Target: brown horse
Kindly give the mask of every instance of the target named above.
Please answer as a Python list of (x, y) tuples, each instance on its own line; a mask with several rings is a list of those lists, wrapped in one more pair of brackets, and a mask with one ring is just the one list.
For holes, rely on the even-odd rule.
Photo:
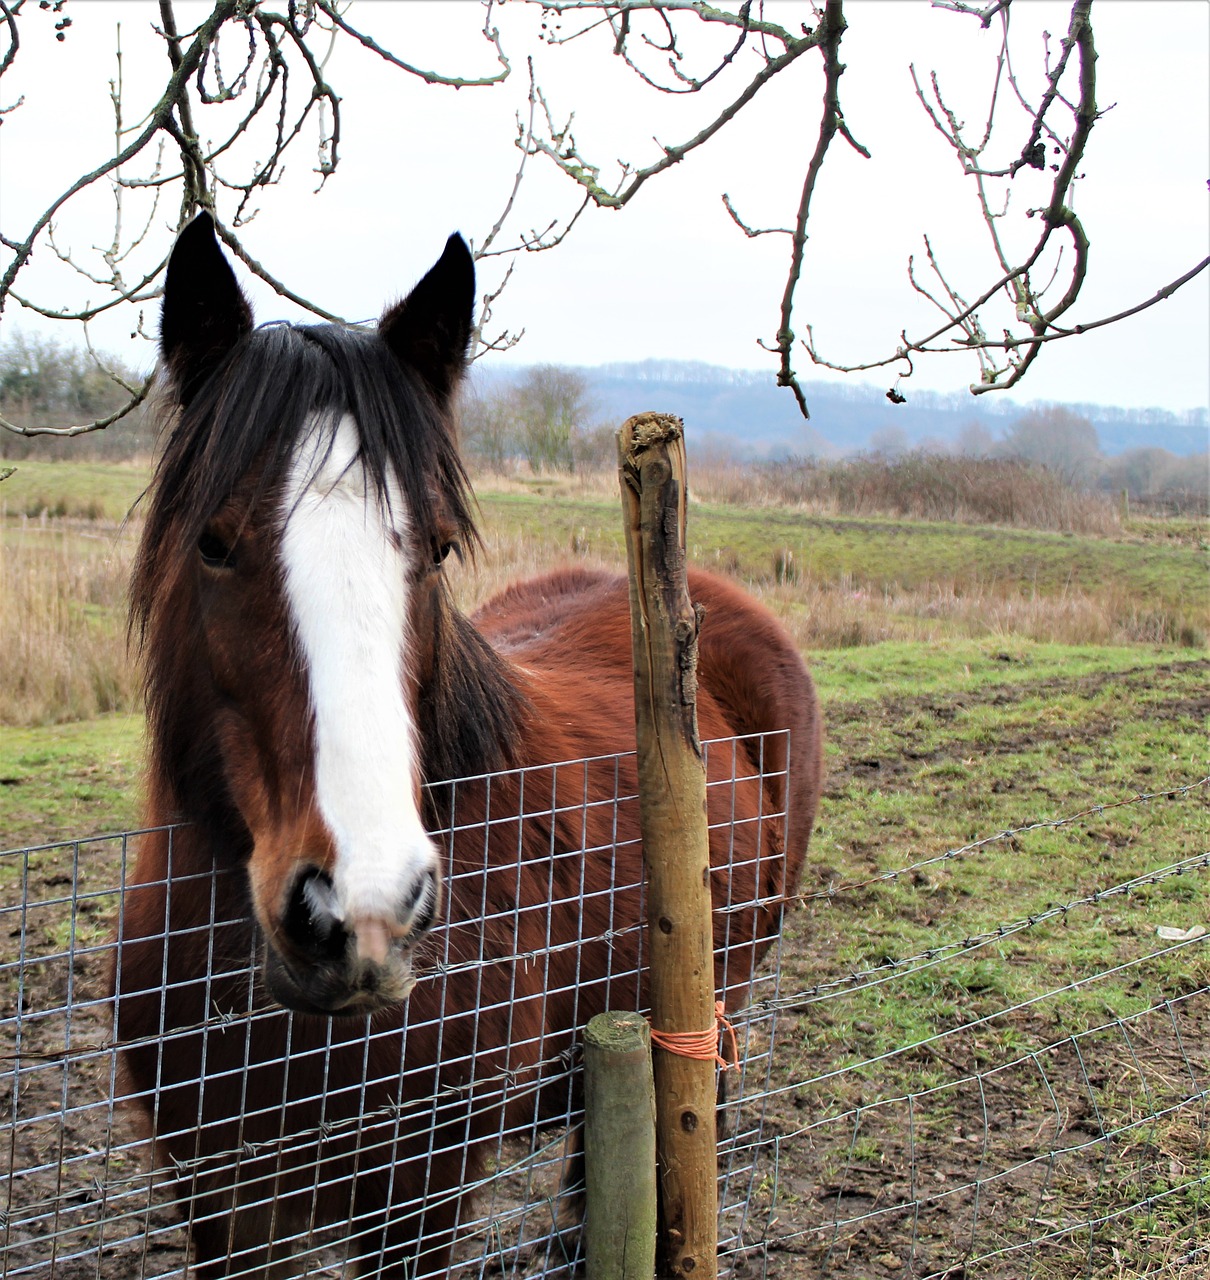
[[(124, 1091), (142, 1117), (186, 1210), (196, 1277), (292, 1275), (290, 1257), (336, 1234), (351, 1274), (399, 1277), (446, 1273), (474, 1183), (503, 1159), (499, 1134), (567, 1119), (579, 1103), (574, 1047), (586, 1019), (608, 1006), (644, 1008), (641, 865), (633, 742), (633, 687), (625, 580), (571, 569), (508, 588), (468, 620), (453, 606), (443, 574), (448, 553), (472, 550), (476, 535), (452, 414), (472, 328), (473, 259), (457, 235), (425, 278), (370, 331), (330, 326), (252, 326), (250, 309), (203, 213), (182, 232), (169, 263), (162, 317), (162, 363), (172, 402), (132, 586), (132, 626), (143, 648), (149, 731), (148, 825), (125, 898), (113, 971)], [(691, 593), (707, 610), (700, 643), (699, 723), (703, 740), (748, 735), (708, 753), (719, 995), (740, 1003), (799, 877), (820, 788), (820, 732), (813, 684), (786, 634), (765, 610), (722, 579), (691, 573)]]

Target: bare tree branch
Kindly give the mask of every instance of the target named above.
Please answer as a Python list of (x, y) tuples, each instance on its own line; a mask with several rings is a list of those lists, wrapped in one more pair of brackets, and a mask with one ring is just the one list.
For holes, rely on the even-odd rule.
[[(353, 25), (341, 0), (291, 0), (280, 13), (265, 0), (215, 0), (193, 31), (179, 31), (173, 0), (158, 0), (158, 34), (168, 58), (162, 92), (137, 126), (123, 123), (123, 52), (119, 34), (116, 75), (109, 88), (114, 111), (113, 154), (53, 196), (21, 234), (0, 234), (7, 255), (0, 276), (0, 314), (10, 299), (39, 316), (83, 324), (130, 303), (134, 309), (157, 298), (165, 257), (147, 244), (159, 223), (158, 198), (179, 199), (178, 227), (201, 206), (210, 210), (227, 249), (282, 297), (328, 322), (346, 322), (261, 264), (241, 238), (242, 229), (275, 199), (286, 166), (310, 140), (320, 187), (336, 174), (345, 138), (336, 49), (363, 50), (391, 70), (441, 90), (502, 85), (512, 72), (494, 0), (486, 2), (481, 33), (496, 63), (482, 76), (427, 69), (369, 33), (374, 7), (365, 8), (367, 30)], [(638, 91), (680, 96), (690, 114), (675, 143), (661, 144), (647, 163), (620, 159), (606, 171), (576, 143), (572, 117), (558, 121), (530, 58), (527, 108), (518, 113), (516, 142), (521, 155), (495, 221), (474, 249), (477, 260), (507, 259), (484, 287), (475, 334), (478, 354), (513, 346), (522, 332), (484, 333), (521, 253), (547, 251), (564, 243), (590, 206), (621, 209), (651, 180), (705, 150), (771, 83), (798, 67), (817, 75), (809, 50), (820, 50), (823, 93), (818, 122), (803, 140), (804, 169), (795, 212), (759, 226), (740, 216), (729, 192), (721, 194), (726, 213), (745, 237), (787, 236), (790, 247), (773, 340), (759, 344), (777, 359), (777, 383), (790, 389), (805, 415), (807, 401), (794, 368), (794, 301), (808, 269), (808, 231), (816, 186), (837, 133), (865, 157), (839, 105), (840, 43), (846, 27), (842, 0), (807, 5), (795, 30), (770, 20), (762, 3), (732, 0), (732, 7), (692, 0), (526, 0), (543, 11), (542, 44), (553, 51), (572, 43), (599, 39), (603, 57), (621, 59)], [(810, 324), (803, 345), (814, 364), (846, 373), (894, 365), (910, 378), (915, 355), (966, 352), (979, 362), (975, 395), (1016, 385), (1047, 343), (1111, 324), (1155, 305), (1204, 271), (1205, 261), (1145, 301), (1097, 321), (1061, 324), (1078, 301), (1089, 269), (1089, 237), (1072, 200), (1097, 111), (1091, 0), (1072, 0), (1067, 32), (1056, 50), (1046, 43), (1042, 95), (1034, 108), (1014, 69), (1009, 39), (1011, 0), (934, 0), (934, 7), (977, 18), (983, 30), (1000, 23), (986, 110), (969, 129), (953, 110), (937, 75), (913, 77), (919, 102), (973, 184), (973, 211), (987, 230), (989, 254), (984, 283), (974, 284), (943, 263), (926, 236), (929, 280), (909, 258), (908, 285), (942, 315), (937, 327), (877, 358), (843, 365), (820, 356)], [(60, 216), (77, 196), (98, 184), (109, 184), (114, 199), (112, 235), (74, 248)], [(526, 212), (521, 194), (541, 154), (575, 185), (579, 200), (565, 211)], [(78, 275), (84, 300), (37, 296), (23, 275), (40, 245)], [(0, 0), (0, 77), (19, 57), (28, 0)], [(138, 407), (148, 389), (120, 376), (130, 401), (115, 414), (75, 427), (0, 426), (24, 434), (74, 435), (101, 429)], [(1045, 170), (1052, 150), (1050, 190), (1042, 207), (1022, 210), (1010, 184), (1024, 170)], [(1020, 217), (1036, 220), (1032, 249), (1012, 248)], [(1010, 147), (999, 150), (1001, 117), (1016, 115)], [(1007, 325), (992, 320), (1005, 299), (1012, 311)], [(106, 368), (86, 329), (84, 340), (98, 368)], [(143, 333), (143, 313), (131, 329)]]
[(749, 227), (735, 210), (728, 193), (723, 193), (721, 199), (729, 215), (735, 223), (748, 238), (755, 238), (765, 235), (785, 234), (792, 237), (794, 233), (790, 228), (768, 228), (758, 229)]
[(145, 401), (154, 383), (155, 374), (148, 376), (129, 401), (108, 416), (91, 422), (68, 427), (44, 427), (16, 424), (0, 416), (0, 428), (23, 437), (47, 436), (51, 437), (70, 438), (104, 429), (125, 417)]
[(483, 87), (500, 83), (507, 78), (511, 70), (511, 65), (502, 48), (498, 30), (490, 26), (490, 11), (483, 30), (484, 37), (494, 45), (500, 70), (493, 75), (474, 78), (450, 76), (434, 71), (424, 70), (397, 57), (381, 46), (370, 37), (354, 28), (345, 21), (333, 0), (316, 0), (317, 7), (324, 12), (333, 24), (367, 48), (392, 65), (431, 84), (444, 85), (456, 88)]
[(1079, 323), (1069, 328), (1051, 326), (1048, 332), (1026, 340), (1009, 336), (1002, 340), (973, 339), (953, 340), (961, 345), (952, 347), (934, 347), (916, 346), (912, 349), (924, 354), (952, 354), (961, 349), (987, 349), (1014, 350), (1027, 343), (1033, 345), (1081, 335), (1099, 328), (1114, 324), (1140, 313), (1169, 298), (1210, 266), (1210, 257), (1206, 257), (1191, 269), (1161, 288), (1149, 299), (1114, 314), (1097, 320)]
[[(933, 123), (954, 150), (965, 174), (974, 178), (980, 211), (999, 267), (998, 279), (968, 307), (946, 286), (954, 308), (943, 305), (920, 287), (909, 265), (909, 277), (914, 288), (937, 305), (947, 321), (923, 338), (908, 339), (905, 333), (894, 353), (878, 359), (849, 365), (828, 360), (819, 355), (809, 328), (806, 349), (815, 364), (844, 373), (887, 366), (916, 353), (936, 353), (930, 344), (956, 329), (963, 335), (944, 351), (963, 349), (974, 353), (980, 364), (980, 381), (969, 388), (975, 395), (1015, 386), (1037, 357), (1052, 326), (1077, 300), (1088, 270), (1089, 239), (1071, 205), (1070, 195), (1092, 128), (1099, 116), (1095, 100), (1095, 50), (1090, 14), (1091, 0), (1075, 0), (1058, 61), (1048, 69), (1046, 92), (1031, 119), (1029, 133), (1019, 159), (1002, 171), (984, 170), (977, 162), (990, 137), (995, 91), (983, 142), (975, 147), (963, 142), (963, 126), (946, 106), (935, 75), (932, 82), (935, 111), (912, 71), (917, 95)], [(1024, 166), (1037, 167), (1042, 131), (1051, 129), (1044, 119), (1055, 103), (1066, 103), (1059, 86), (1074, 49), (1078, 58), (1078, 98), (1072, 109), (1074, 127), (1068, 140), (1055, 143), (1063, 153), (1045, 208), (1027, 211), (1026, 217), (1041, 216), (1042, 228), (1033, 249), (1022, 264), (1011, 268), (995, 223), (1003, 215), (992, 212), (984, 183), (988, 178), (1010, 178)], [(1041, 305), (1042, 292), (1030, 286), (1030, 273), (1057, 231), (1065, 231), (1073, 248), (1067, 285), (1061, 299), (1047, 311)], [(1008, 290), (1014, 304), (1016, 321), (1028, 325), (1028, 335), (1015, 336), (1007, 327), (1003, 341), (988, 340), (979, 312), (1002, 289)], [(937, 7), (978, 15), (985, 28), (998, 12), (1004, 25), (1004, 38), (997, 62), (996, 87), (999, 83), (1000, 66), (1008, 64), (1007, 23), (1009, 0), (979, 11), (963, 4), (937, 3)], [(999, 366), (984, 357), (989, 350), (1004, 350), (1007, 362)], [(944, 279), (929, 245), (929, 257), (939, 278)], [(1010, 69), (1009, 78), (1020, 102), (1025, 104)]]
[(10, 4), (7, 0), (0, 0), (0, 14), (3, 18), (6, 26), (8, 43), (3, 55), (0, 59), (0, 77), (4, 74), (12, 64), (20, 46), (19, 34), (16, 17), (22, 6), (21, 0), (14, 4)]
[[(135, 131), (124, 128), (122, 118), (122, 53), (119, 31), (117, 74), (109, 90), (115, 113), (115, 143), (112, 157), (79, 177), (52, 201), (21, 237), (0, 234), (0, 241), (11, 254), (0, 277), (0, 312), (10, 298), (44, 318), (84, 322), (126, 304), (136, 305), (155, 299), (164, 258), (130, 285), (123, 279), (123, 264), (145, 239), (152, 224), (160, 191), (176, 188), (180, 198), (179, 226), (201, 206), (215, 212), (218, 231), (230, 250), (277, 293), (325, 320), (341, 322), (335, 313), (298, 293), (249, 253), (236, 231), (256, 214), (250, 201), (279, 181), (283, 159), (311, 119), (319, 117), (319, 172), (322, 184), (338, 165), (341, 128), (340, 99), (323, 72), (337, 37), (352, 38), (393, 65), (428, 82), (459, 87), (498, 84), (509, 74), (509, 64), (489, 15), (482, 32), (497, 53), (498, 71), (478, 78), (450, 76), (413, 67), (352, 27), (334, 4), (318, 0), (290, 6), (285, 15), (245, 0), (216, 0), (204, 20), (190, 33), (179, 32), (172, 0), (158, 0), (159, 31), (172, 71), (158, 100)], [(93, 247), (102, 265), (92, 270), (83, 257), (55, 241), (55, 217), (76, 195), (108, 179), (115, 199), (113, 233), (108, 245)], [(77, 307), (46, 303), (14, 287), (43, 237), (57, 257), (89, 283), (113, 292), (111, 298)], [(249, 106), (217, 144), (203, 144), (196, 122), (194, 92), (201, 108), (221, 107), (248, 94)], [(240, 139), (267, 124), (271, 130), (267, 156), (238, 177), (217, 167)], [(147, 389), (130, 386), (131, 400), (115, 413), (75, 427), (41, 428), (0, 420), (0, 426), (20, 434), (73, 435), (103, 429), (140, 405)], [(0, 29), (8, 38), (0, 57), (0, 75), (11, 66), (20, 48), (18, 16), (25, 0), (0, 0)], [(132, 234), (127, 231), (122, 195), (142, 189), (153, 191), (151, 207)], [(221, 59), (219, 34), (232, 26), (243, 30), (244, 48), (231, 75)], [(150, 173), (132, 174), (126, 170), (158, 138), (160, 148)], [(167, 139), (180, 159), (180, 169), (164, 172), (162, 144)], [(219, 218), (215, 200), (222, 194), (238, 200), (231, 218)], [(307, 90), (296, 102), (290, 75), (292, 60), (301, 71)], [(306, 41), (309, 33), (327, 46), (312, 49)], [(506, 333), (494, 345), (513, 341)]]
[(869, 153), (852, 139), (846, 130), (842, 130), (843, 116), (839, 102), (839, 79), (845, 68), (839, 61), (839, 45), (846, 26), (840, 0), (827, 0), (823, 21), (816, 33), (823, 51), (825, 67), (825, 86), (822, 112), (815, 149), (809, 164), (802, 188), (796, 221), (792, 236), (791, 262), (783, 294), (775, 350), (779, 353), (778, 385), (790, 388), (804, 417), (809, 419), (809, 411), (804, 393), (792, 366), (792, 351), (795, 337), (792, 325), (793, 303), (803, 266), (811, 201), (816, 181), (832, 138), (839, 129), (855, 148), (868, 159)]
[(234, 11), (237, 0), (218, 0), (214, 9), (199, 29), (198, 34), (186, 53), (182, 55), (161, 97), (150, 115), (148, 124), (136, 139), (115, 156), (79, 178), (53, 201), (37, 219), (23, 241), (14, 244), (6, 241), (15, 251), (14, 258), (0, 278), (0, 312), (16, 277), (28, 260), (38, 236), (48, 225), (56, 212), (73, 196), (138, 155), (155, 133), (169, 125), (172, 112), (189, 77), (196, 68), (204, 49), (220, 26)]
[[(682, 143), (661, 146), (662, 156), (650, 165), (639, 168), (623, 166), (623, 179), (616, 191), (610, 192), (599, 183), (600, 166), (590, 163), (579, 153), (568, 125), (560, 131), (551, 126), (550, 140), (535, 137), (530, 145), (550, 158), (565, 174), (582, 187), (598, 207), (620, 208), (626, 205), (648, 180), (677, 164), (693, 151), (707, 143), (749, 103), (767, 83), (809, 51), (823, 44), (822, 28), (798, 39), (770, 23), (750, 23), (751, 29), (775, 37), (785, 44), (783, 53), (767, 62), (737, 95), (700, 131)], [(630, 3), (626, 8), (632, 13), (640, 9), (657, 9), (661, 12), (688, 9), (704, 22), (718, 22), (734, 25), (741, 24), (739, 16), (701, 5), (682, 3), (654, 3), (645, 4)], [(552, 10), (560, 12), (599, 7), (601, 0), (593, 4), (580, 0), (576, 3), (546, 5)], [(838, 3), (828, 9), (841, 9)]]

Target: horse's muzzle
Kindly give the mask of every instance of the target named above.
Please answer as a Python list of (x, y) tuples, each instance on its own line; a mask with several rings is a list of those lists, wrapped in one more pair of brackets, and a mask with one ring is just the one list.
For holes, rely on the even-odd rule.
[(326, 1015), (361, 1016), (405, 1000), (415, 984), (412, 959), (413, 947), (432, 925), (440, 898), (435, 876), (422, 887), (405, 929), (378, 919), (344, 922), (336, 913), (331, 881), (325, 872), (312, 868), (298, 875), (278, 929), (267, 941), (264, 971), (268, 991), (279, 1004), (296, 1011)]

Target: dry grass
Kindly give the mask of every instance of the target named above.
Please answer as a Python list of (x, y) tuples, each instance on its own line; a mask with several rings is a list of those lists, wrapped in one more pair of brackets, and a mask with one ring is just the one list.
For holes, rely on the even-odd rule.
[[(139, 527), (123, 529), (80, 521), (54, 519), (45, 514), (35, 519), (24, 517), (0, 522), (0, 724), (33, 726), (82, 720), (107, 712), (136, 710), (139, 704), (138, 677), (126, 640), (126, 586)], [(569, 557), (538, 538), (488, 533), (476, 566), (454, 572), (455, 594), (461, 608), (469, 611), (514, 580), (541, 572)], [(618, 567), (595, 558), (588, 562), (609, 568)]]
[(842, 579), (835, 581), (772, 582), (748, 588), (770, 605), (803, 651), (854, 647), (890, 641), (909, 641), (939, 644), (956, 639), (1011, 637), (1070, 645), (1126, 645), (1139, 644), (1204, 646), (1205, 634), (1165, 611), (1149, 609), (1127, 593), (1112, 587), (1096, 593), (1071, 591), (1058, 595), (1026, 595), (998, 586), (957, 589), (954, 584), (939, 583), (918, 589), (869, 590)]
[[(138, 682), (125, 640), (125, 589), (134, 536), (44, 519), (0, 526), (0, 724), (36, 725), (85, 719), (104, 712), (132, 710), (138, 706)], [(767, 581), (744, 584), (778, 614), (798, 645), (806, 651), (855, 647), (889, 641), (943, 642), (953, 639), (1010, 636), (1075, 645), (1204, 644), (1205, 634), (1175, 634), (1173, 616), (1111, 585), (1093, 593), (1070, 590), (1057, 595), (1024, 594), (1003, 584), (932, 583), (919, 589), (869, 589), (844, 574), (832, 580), (771, 575)], [(616, 570), (618, 563), (538, 535), (488, 532), (476, 565), (453, 572), (455, 598), (467, 612), (510, 583), (569, 561)]]
[[(1071, 645), (1205, 645), (1205, 634), (1168, 611), (1155, 608), (1114, 584), (1091, 593), (1070, 589), (1059, 594), (1022, 593), (1008, 584), (933, 583), (917, 589), (869, 589), (845, 574), (834, 580), (774, 574), (761, 583), (742, 578), (744, 587), (767, 604), (788, 629), (796, 644), (805, 651), (856, 647), (890, 641), (911, 641), (940, 644), (950, 640), (1009, 637)], [(477, 563), (455, 574), (455, 599), (468, 612), (512, 582), (569, 562), (616, 571), (621, 566), (588, 548), (583, 551), (537, 534), (511, 535), (488, 531)], [(727, 564), (713, 566), (727, 572)]]
[(43, 518), (0, 522), (0, 723), (30, 725), (86, 719), (104, 712), (132, 709), (137, 699), (137, 682), (127, 654), (125, 635), (125, 593), (133, 541), (112, 527)]
[(978, 459), (917, 453), (896, 459), (860, 458), (838, 462), (807, 460), (764, 465), (718, 465), (695, 468), (693, 479), (695, 495), (704, 500), (751, 507), (774, 505), (804, 508), (818, 514), (902, 517), (973, 524), (989, 524), (1104, 535), (1120, 533), (1121, 517), (1118, 504), (1106, 496), (1071, 487), (1058, 474), (1015, 460)]
[[(124, 528), (104, 520), (53, 518), (54, 504), (43, 504), (39, 516), (12, 514), (0, 521), (0, 724), (32, 725), (81, 720), (106, 711), (138, 709), (138, 683), (125, 641), (125, 586), (139, 521)], [(1068, 644), (1205, 645), (1204, 621), (1196, 608), (1175, 612), (1121, 586), (1108, 577), (1093, 589), (1040, 592), (1011, 582), (932, 579), (924, 586), (871, 586), (855, 576), (859, 567), (822, 578), (803, 573), (772, 539), (768, 572), (753, 581), (751, 564), (741, 573), (739, 558), (712, 557), (713, 568), (738, 575), (779, 614), (803, 650), (837, 649), (893, 641), (940, 643), (953, 639), (1011, 636)], [(820, 468), (806, 465), (776, 468), (698, 468), (693, 489), (700, 499), (754, 507), (796, 505), (836, 513), (895, 509), (891, 481), (871, 481), (864, 497), (831, 484), (841, 473), (860, 477), (864, 463)], [(619, 563), (600, 539), (535, 527), (532, 515), (505, 531), (484, 520), (485, 546), (475, 566), (453, 571), (455, 596), (468, 612), (508, 583), (569, 561), (617, 569)], [(485, 492), (559, 498), (615, 498), (616, 473), (607, 468), (583, 474), (534, 477), (523, 471), (484, 479)], [(1050, 517), (1077, 527), (1107, 528), (1114, 542), (1143, 542), (1136, 528), (1123, 531), (1112, 505), (1067, 489)], [(939, 503), (917, 473), (915, 506), (935, 502), (923, 514), (937, 517)], [(993, 466), (980, 471), (988, 493), (1003, 470)], [(1018, 486), (1012, 500), (1020, 517), (1026, 490)], [(1205, 539), (1201, 522), (1181, 541)], [(951, 500), (949, 517), (963, 519)], [(130, 504), (123, 489), (121, 509)]]
[[(859, 458), (836, 462), (802, 460), (763, 464), (690, 461), (690, 495), (700, 501), (752, 508), (789, 507), (819, 515), (881, 516), (970, 524), (993, 525), (1114, 536), (1123, 532), (1120, 500), (1071, 486), (1054, 472), (1016, 460), (979, 459), (915, 453), (898, 459)], [(494, 493), (542, 492), (558, 496), (611, 496), (617, 493), (617, 476), (613, 467), (538, 475), (516, 463), (482, 477)]]

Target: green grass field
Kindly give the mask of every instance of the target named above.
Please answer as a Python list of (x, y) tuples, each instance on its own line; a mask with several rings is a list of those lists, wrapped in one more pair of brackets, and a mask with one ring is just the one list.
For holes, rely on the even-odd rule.
[(21, 515), (36, 518), (45, 513), (53, 517), (69, 517), (116, 522), (125, 519), (146, 487), (151, 468), (140, 464), (75, 462), (69, 463), (25, 460), (7, 465), (14, 467), (14, 474), (0, 484), (0, 511), (8, 518)]
[[(1113, 538), (694, 504), (690, 508), (691, 561), (738, 576), (784, 617), (804, 647), (823, 700), (829, 777), (803, 883), (804, 904), (788, 918), (780, 990), (804, 998), (786, 1014), (774, 1082), (782, 1091), (770, 1123), (787, 1137), (787, 1166), (761, 1193), (760, 1209), (784, 1231), (813, 1205), (884, 1193), (927, 1141), (936, 1143), (938, 1178), (971, 1179), (1003, 1151), (1032, 1151), (1056, 1127), (1070, 1141), (1074, 1099), (1089, 1094), (1106, 1122), (1151, 1113), (1153, 1122), (1114, 1150), (1112, 1171), (1055, 1161), (1047, 1191), (1028, 1179), (989, 1229), (1007, 1241), (1028, 1221), (1111, 1215), (1097, 1231), (1060, 1237), (1030, 1264), (1037, 1277), (1199, 1275), (1180, 1260), (1207, 1223), (1210, 1140), (1203, 1112), (1160, 1111), (1161, 1088), (1205, 1087), (1210, 1020), (1204, 1007), (1174, 1041), (1170, 1026), (1123, 1038), (1128, 1020), (1210, 982), (1210, 944), (1165, 946), (1156, 930), (1209, 925), (1206, 860), (1181, 872), (1177, 863), (1210, 854), (1210, 698), (1210, 580), (1205, 523), (1137, 523)], [(116, 714), (4, 729), (0, 749), (0, 844), (7, 848), (129, 828), (137, 822), (141, 721), (132, 692)], [(513, 483), (480, 493), (486, 552), (460, 592), (469, 604), (506, 579), (564, 558), (621, 563), (619, 511), (605, 491)], [(889, 1221), (846, 1245), (861, 1277), (895, 1276), (906, 1229)], [(1019, 1054), (1026, 1055), (1011, 1096), (926, 1095)], [(62, 466), (30, 478), (47, 504), (83, 502), (91, 468)], [(1038, 1067), (1043, 1047), (1100, 1026), (1097, 1064)], [(769, 1274), (791, 1280), (813, 1273), (823, 1254), (807, 1243), (786, 1247)], [(138, 493), (143, 478), (122, 469), (103, 484), (109, 518)], [(842, 1118), (795, 1146), (797, 1118)], [(1141, 1180), (1150, 1188), (1147, 1208), (1112, 1216)], [(960, 1144), (992, 1113), (997, 1135), (967, 1149)], [(944, 1253), (945, 1230), (918, 1224), (915, 1239)], [(93, 606), (120, 629), (120, 600)], [(1014, 1276), (1012, 1253), (1004, 1265), (966, 1274)], [(939, 1042), (932, 1037), (986, 1017), (986, 1023)], [(5, 551), (19, 534), (10, 499)], [(946, 859), (940, 855), (995, 835), (1001, 837)], [(1138, 876), (1134, 889), (1102, 895)]]

